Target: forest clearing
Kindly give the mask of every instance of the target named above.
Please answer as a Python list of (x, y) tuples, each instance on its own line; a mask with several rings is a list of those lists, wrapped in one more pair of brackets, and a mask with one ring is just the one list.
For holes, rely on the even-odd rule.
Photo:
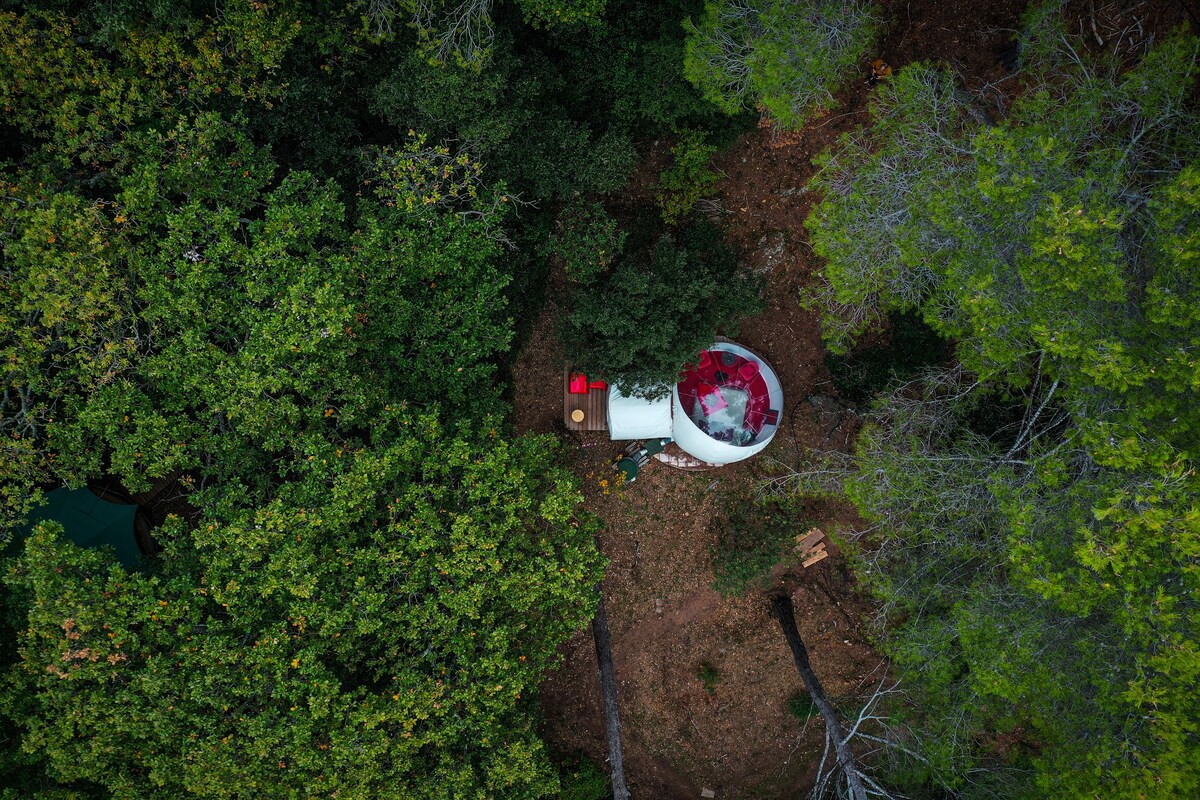
[[(1189, 798), (1200, 794), (1200, 167), (1200, 9), (1188, 0), (359, 0), (11, 0), (0, 12), (0, 800), (146, 797), (517, 800)], [(618, 738), (601, 689), (611, 666), (621, 716)]]
[[(606, 523), (600, 546), (611, 562), (605, 581), (621, 686), (627, 772), (635, 797), (694, 798), (710, 787), (717, 798), (799, 797), (812, 788), (824, 737), (815, 721), (805, 723), (789, 712), (788, 703), (801, 688), (767, 599), (783, 589), (797, 601), (803, 635), (828, 691), (856, 709), (886, 678), (887, 660), (871, 648), (871, 606), (846, 565), (837, 560), (809, 573), (791, 553), (771, 574), (771, 581), (741, 597), (722, 597), (713, 587), (712, 554), (724, 499), (739, 491), (755, 491), (779, 469), (746, 463), (696, 475), (658, 467), (634, 486), (613, 492), (599, 486), (615, 444), (599, 433), (576, 438), (580, 451), (576, 465), (590, 491), (589, 507)], [(739, 340), (779, 363), (789, 402), (788, 423), (767, 457), (792, 465), (804, 449), (850, 449), (857, 426), (856, 404), (840, 401), (825, 364), (818, 313), (800, 307), (800, 289), (818, 268), (804, 226), (813, 199), (806, 185), (815, 168), (813, 157), (835, 146), (838, 137), (862, 123), (871, 89), (865, 78), (839, 96), (836, 108), (793, 133), (766, 127), (744, 135), (713, 161), (721, 176), (717, 191), (727, 237), (768, 280), (767, 309), (741, 322)], [(949, 3), (888, 4), (888, 34), (875, 52), (895, 67), (917, 60), (949, 62), (967, 86), (977, 88), (1005, 81), (1004, 59), (1025, 3)], [(566, 647), (567, 660), (541, 688), (548, 738), (603, 763), (603, 711), (589, 632), (581, 631)], [(518, 430), (549, 433), (560, 428), (555, 396), (546, 392), (563, 357), (554, 337), (552, 309), (545, 312), (514, 370)], [(863, 525), (850, 505), (815, 501), (805, 509), (806, 519), (835, 531)], [(1162, 32), (1182, 22), (1188, 10), (1164, 3), (1136, 8)], [(631, 191), (649, 191), (666, 153), (661, 142), (642, 168), (652, 178)], [(1081, 27), (1096, 24), (1095, 10), (1077, 2), (1071, 9)], [(707, 692), (700, 671), (707, 664), (721, 677), (716, 692)], [(1123, 21), (1106, 19), (1109, 30)]]

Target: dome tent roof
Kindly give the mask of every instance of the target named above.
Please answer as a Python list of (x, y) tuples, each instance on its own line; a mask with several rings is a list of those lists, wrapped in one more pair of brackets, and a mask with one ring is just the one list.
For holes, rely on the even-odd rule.
[(698, 459), (718, 465), (744, 460), (764, 449), (775, 435), (783, 408), (783, 391), (776, 374), (767, 361), (747, 348), (731, 342), (719, 342), (701, 353), (697, 364), (686, 371), (672, 393), (673, 421), (673, 438), (679, 447)]
[(783, 391), (777, 376), (768, 362), (749, 349), (731, 342), (718, 342), (700, 353), (696, 364), (688, 367), (671, 391), (669, 400), (651, 401), (623, 395), (614, 388), (609, 393), (609, 426), (611, 439), (656, 438), (670, 436), (683, 451), (704, 462), (721, 465), (746, 459), (765, 448), (776, 432), (783, 408)]
[(14, 540), (26, 538), (37, 524), (46, 521), (59, 522), (62, 526), (66, 537), (82, 547), (94, 548), (111, 547), (118, 561), (127, 568), (136, 568), (142, 557), (135, 537), (135, 518), (138, 506), (110, 502), (101, 498), (87, 488), (74, 489), (60, 488), (46, 494), (46, 504), (31, 511), (27, 523), (16, 531)]

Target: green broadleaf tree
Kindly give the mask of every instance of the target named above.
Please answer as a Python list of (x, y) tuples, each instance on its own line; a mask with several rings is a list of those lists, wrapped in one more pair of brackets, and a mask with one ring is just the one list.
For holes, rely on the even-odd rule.
[(299, 474), (258, 507), (228, 488), (209, 494), (211, 508), (193, 537), (174, 540), (164, 572), (153, 576), (127, 573), (96, 552), (81, 550), (45, 529), (31, 538), (8, 580), (29, 599), (28, 630), (21, 635), (21, 660), (10, 672), (4, 708), (11, 715), (32, 697), (40, 710), (17, 715), (24, 749), (45, 759), (50, 777), (64, 784), (91, 781), (115, 795), (237, 797), (249, 791), (280, 797), (332, 793), (347, 797), (547, 797), (557, 792), (557, 778), (523, 711), (560, 644), (591, 616), (600, 567), (590, 520), (575, 515), (580, 498), (574, 479), (558, 469), (547, 441), (453, 436), (431, 419), (384, 411), (377, 423), (376, 441), (350, 451), (329, 446), (301, 463)]
[(627, 256), (616, 262), (606, 276), (575, 288), (571, 311), (563, 323), (566, 348), (575, 368), (615, 383), (623, 392), (659, 397), (677, 382), (680, 371), (713, 341), (719, 330), (732, 333), (738, 320), (761, 308), (760, 287), (754, 277), (740, 270), (734, 255), (722, 241), (718, 230), (702, 223), (693, 223), (678, 239), (663, 237), (646, 253)]

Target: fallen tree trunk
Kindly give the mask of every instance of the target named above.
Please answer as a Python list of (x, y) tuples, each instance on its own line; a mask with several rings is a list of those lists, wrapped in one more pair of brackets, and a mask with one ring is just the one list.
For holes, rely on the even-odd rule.
[(798, 671), (813, 701), (824, 719), (827, 733), (832, 740), (836, 757), (845, 777), (850, 800), (867, 800), (868, 796), (854, 756), (848, 744), (846, 733), (833, 706), (827, 697), (811, 667), (806, 649), (795, 622), (793, 605), (790, 596), (781, 595), (773, 598), (772, 603), (773, 612), (780, 625), (791, 650)]
[(599, 600), (596, 613), (592, 623), (592, 628), (604, 705), (606, 729), (613, 796), (613, 800), (629, 800), (629, 793), (624, 776), (617, 688), (612, 658), (611, 645), (602, 592), (598, 586)]

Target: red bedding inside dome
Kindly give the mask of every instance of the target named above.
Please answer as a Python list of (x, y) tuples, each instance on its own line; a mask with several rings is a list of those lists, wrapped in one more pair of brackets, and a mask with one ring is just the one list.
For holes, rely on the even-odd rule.
[(713, 350), (701, 352), (696, 365), (683, 374), (677, 388), (683, 409), (689, 417), (694, 417), (695, 404), (700, 403), (704, 416), (723, 407), (719, 394), (721, 388), (726, 386), (744, 390), (749, 395), (744, 423), (744, 428), (756, 437), (768, 421), (770, 406), (770, 399), (766, 381), (760, 373), (757, 362), (727, 351)]

